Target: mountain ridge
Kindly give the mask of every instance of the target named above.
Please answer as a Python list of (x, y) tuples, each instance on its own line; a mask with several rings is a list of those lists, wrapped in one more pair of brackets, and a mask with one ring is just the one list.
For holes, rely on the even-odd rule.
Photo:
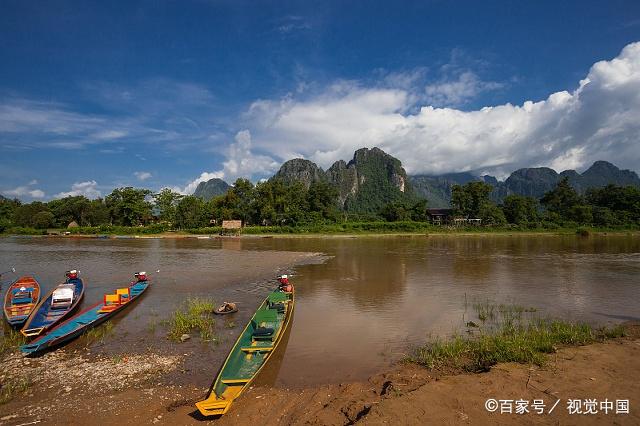
[[(584, 193), (587, 189), (602, 187), (610, 183), (622, 186), (631, 185), (640, 187), (640, 177), (633, 171), (619, 168), (610, 162), (599, 160), (582, 173), (571, 170), (565, 170), (559, 173), (548, 167), (521, 168), (514, 171), (503, 181), (489, 175), (480, 176), (470, 172), (450, 173), (439, 175), (407, 175), (400, 160), (388, 154), (378, 147), (357, 149), (351, 161), (339, 160), (332, 164), (326, 171), (310, 160), (297, 158), (286, 161), (271, 178), (280, 180), (289, 184), (300, 180), (307, 189), (315, 182), (324, 182), (335, 186), (338, 191), (338, 204), (341, 209), (348, 212), (369, 213), (378, 212), (381, 207), (390, 202), (404, 200), (427, 199), (429, 207), (448, 207), (451, 199), (451, 190), (454, 185), (462, 185), (474, 181), (481, 181), (493, 185), (492, 200), (499, 203), (508, 195), (521, 195), (539, 198), (554, 188), (560, 179), (567, 177), (571, 185), (580, 193)], [(218, 178), (199, 184), (194, 195), (201, 196), (210, 194), (223, 195), (231, 186)]]

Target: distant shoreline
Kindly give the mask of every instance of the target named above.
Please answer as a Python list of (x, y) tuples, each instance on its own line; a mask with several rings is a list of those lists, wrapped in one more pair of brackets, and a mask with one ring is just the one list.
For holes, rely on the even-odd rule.
[(184, 232), (175, 232), (127, 234), (61, 234), (52, 235), (7, 233), (0, 235), (0, 237), (43, 238), (109, 239), (219, 239), (223, 240), (234, 239), (279, 238), (348, 238), (371, 237), (424, 237), (447, 236), (457, 237), (464, 236), (561, 236), (580, 235), (586, 237), (590, 235), (599, 236), (618, 236), (625, 235), (640, 236), (640, 230), (635, 229), (625, 230), (606, 230), (583, 228), (569, 228), (557, 230), (507, 230), (503, 229), (489, 230), (437, 230), (406, 232), (369, 232), (365, 231), (359, 232), (312, 232), (290, 233), (247, 233), (236, 236), (203, 233), (199, 234)]

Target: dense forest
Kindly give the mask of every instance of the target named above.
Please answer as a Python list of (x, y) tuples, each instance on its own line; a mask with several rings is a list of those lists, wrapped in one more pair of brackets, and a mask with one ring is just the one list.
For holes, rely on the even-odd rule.
[[(114, 189), (112, 193), (103, 198), (90, 200), (83, 196), (75, 196), (44, 202), (23, 203), (18, 200), (0, 199), (0, 232), (17, 233), (54, 228), (65, 228), (74, 221), (79, 227), (99, 227), (94, 232), (109, 232), (111, 227), (142, 227), (148, 232), (197, 229), (219, 225), (224, 219), (241, 219), (245, 225), (294, 228), (309, 225), (325, 225), (354, 222), (409, 222), (424, 223), (429, 220), (426, 200), (408, 197), (388, 203), (376, 212), (362, 214), (348, 213), (340, 207), (337, 188), (323, 181), (314, 182), (307, 187), (300, 182), (285, 182), (276, 178), (255, 184), (245, 179), (238, 179), (226, 193), (207, 201), (192, 195), (182, 195), (166, 188), (157, 193), (144, 189), (128, 187)], [(456, 217), (482, 219), (482, 226), (515, 226), (526, 229), (589, 226), (609, 228), (640, 226), (640, 189), (633, 186), (610, 186), (590, 189), (582, 196), (564, 178), (540, 199), (517, 195), (507, 195), (499, 206), (490, 199), (492, 185), (478, 181), (453, 186), (451, 204)]]

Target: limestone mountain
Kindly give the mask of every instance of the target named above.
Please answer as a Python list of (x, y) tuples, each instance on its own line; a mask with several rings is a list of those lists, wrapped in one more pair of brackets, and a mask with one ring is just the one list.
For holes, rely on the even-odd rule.
[(308, 188), (313, 182), (324, 181), (334, 185), (338, 192), (338, 204), (344, 211), (363, 213), (376, 213), (385, 205), (390, 202), (411, 198), (413, 194), (405, 171), (400, 161), (378, 148), (363, 148), (356, 151), (352, 160), (347, 163), (343, 160), (336, 161), (326, 172), (309, 160), (295, 159), (285, 162), (273, 178), (282, 180), (288, 183), (300, 181)]
[(298, 181), (303, 183), (307, 190), (311, 184), (315, 182), (326, 180), (325, 172), (314, 163), (305, 159), (296, 158), (285, 162), (274, 176), (272, 179), (278, 179), (288, 184)]
[(640, 179), (635, 172), (628, 170), (622, 170), (607, 161), (596, 161), (591, 167), (581, 174), (573, 170), (568, 170), (558, 173), (554, 170), (546, 167), (532, 168), (524, 168), (514, 171), (503, 183), (492, 176), (476, 176), (470, 173), (463, 173), (435, 176), (411, 176), (410, 180), (414, 188), (416, 195), (428, 199), (430, 207), (445, 207), (449, 205), (451, 194), (451, 189), (454, 184), (464, 184), (470, 181), (479, 180), (490, 184), (495, 188), (491, 196), (494, 201), (499, 203), (508, 195), (514, 194), (540, 198), (547, 192), (553, 189), (561, 178), (567, 177), (570, 183), (579, 193), (583, 193), (590, 188), (602, 187), (611, 184), (622, 186), (630, 185), (640, 187)]
[(208, 181), (200, 183), (194, 192), (194, 195), (201, 198), (206, 201), (208, 201), (213, 198), (217, 196), (223, 195), (232, 187), (224, 181), (218, 178), (213, 178)]

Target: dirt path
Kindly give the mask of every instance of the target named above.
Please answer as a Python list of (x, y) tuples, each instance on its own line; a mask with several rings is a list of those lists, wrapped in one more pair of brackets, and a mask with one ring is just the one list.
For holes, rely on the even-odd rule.
[[(36, 389), (0, 407), (0, 425), (52, 424), (99, 424), (103, 425), (144, 424), (215, 424), (222, 425), (271, 424), (295, 425), (398, 424), (640, 424), (640, 339), (635, 336), (586, 346), (562, 349), (552, 356), (544, 369), (515, 364), (499, 364), (487, 373), (440, 376), (415, 365), (401, 365), (389, 373), (377, 375), (365, 382), (291, 390), (257, 386), (241, 397), (225, 417), (209, 422), (194, 415), (193, 403), (205, 395), (207, 389), (185, 386), (167, 386), (158, 375), (165, 371), (180, 367), (181, 360), (159, 357), (125, 360), (105, 360), (93, 365), (88, 361), (64, 360), (58, 356), (51, 361), (65, 367), (55, 374), (45, 366), (41, 366), (41, 374), (47, 375), (52, 388)], [(524, 400), (529, 402), (527, 415), (489, 413), (484, 406), (488, 398), (499, 400)], [(585, 399), (597, 400), (597, 414), (568, 414), (567, 405), (569, 399), (582, 399), (582, 412), (586, 411)], [(629, 400), (629, 414), (616, 414), (616, 400)], [(532, 401), (544, 400), (545, 414), (536, 414)], [(129, 382), (130, 371), (143, 372), (144, 381)], [(613, 409), (606, 415), (599, 404), (606, 399), (613, 402)], [(552, 413), (548, 412), (559, 398), (559, 402)], [(17, 358), (10, 367), (16, 369)]]

